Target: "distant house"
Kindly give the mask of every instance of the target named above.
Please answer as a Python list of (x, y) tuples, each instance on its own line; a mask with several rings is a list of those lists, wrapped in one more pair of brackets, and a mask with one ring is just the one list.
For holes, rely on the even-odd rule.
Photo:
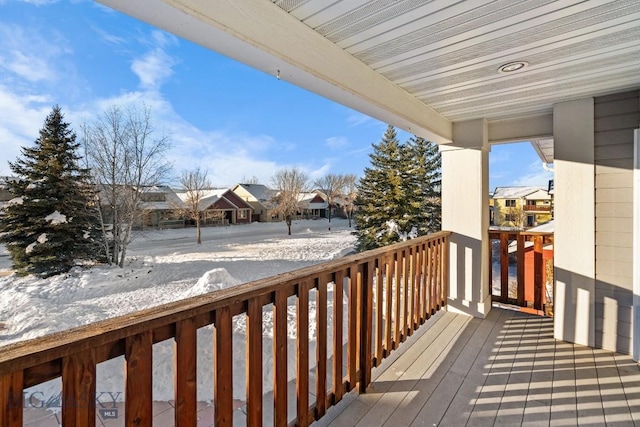
[(148, 227), (161, 228), (168, 228), (183, 227), (185, 224), (184, 220), (178, 211), (182, 205), (182, 201), (170, 187), (166, 186), (157, 185), (155, 186), (145, 186), (138, 190), (142, 192), (142, 204), (141, 202), (142, 215), (139, 220), (138, 226), (144, 228)]
[(504, 227), (526, 228), (536, 226), (547, 222), (553, 219), (553, 211), (552, 198), (546, 189), (535, 187), (497, 187), (494, 192), (492, 198), (493, 212), (493, 225)]
[(249, 204), (253, 209), (253, 221), (265, 222), (269, 222), (282, 220), (275, 211), (275, 205), (272, 200), (278, 191), (270, 189), (264, 185), (260, 184), (237, 184), (232, 190), (237, 196)]
[[(200, 210), (203, 214), (203, 225), (233, 224), (248, 223), (252, 222), (252, 215), (253, 207), (230, 189), (212, 189), (205, 192), (204, 196), (200, 202)], [(176, 194), (183, 202), (187, 199), (187, 195), (184, 191)]]
[(305, 219), (316, 218), (326, 218), (327, 216), (328, 203), (320, 192), (317, 191), (313, 192), (304, 192), (299, 195), (299, 199), (301, 207), (300, 217)]

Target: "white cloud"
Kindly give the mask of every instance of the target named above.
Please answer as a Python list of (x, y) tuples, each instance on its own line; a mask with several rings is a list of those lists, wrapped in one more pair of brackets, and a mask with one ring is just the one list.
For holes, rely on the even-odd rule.
[(348, 115), (346, 120), (348, 125), (351, 127), (358, 126), (371, 121), (373, 120), (371, 117), (361, 113), (355, 111), (351, 111)]
[(157, 89), (174, 73), (172, 68), (175, 64), (175, 60), (170, 56), (161, 48), (157, 48), (138, 58), (134, 59), (131, 66), (132, 71), (137, 75), (140, 80), (141, 87), (145, 89)]
[(56, 3), (60, 0), (20, 0), (21, 2), (26, 3), (27, 3), (39, 6), (43, 5), (54, 4), (52, 3)]
[(515, 180), (513, 184), (515, 186), (536, 186), (546, 188), (548, 185), (548, 181), (553, 178), (553, 173), (543, 170), (541, 161), (535, 161), (529, 165), (526, 172)]
[(122, 45), (126, 43), (125, 39), (109, 32), (101, 28), (93, 26), (92, 28), (95, 33), (105, 42), (112, 45), (118, 45), (116, 46)]
[(342, 136), (337, 136), (339, 137), (330, 137), (325, 140), (325, 145), (331, 149), (333, 150), (347, 146), (349, 142), (347, 138)]
[(61, 56), (70, 52), (67, 41), (56, 32), (49, 32), (45, 37), (32, 28), (28, 30), (18, 25), (2, 23), (0, 21), (0, 38), (2, 42), (0, 46), (0, 71), (3, 69), (9, 72), (11, 76), (31, 82), (54, 81), (59, 77), (56, 70), (61, 67), (60, 60)]

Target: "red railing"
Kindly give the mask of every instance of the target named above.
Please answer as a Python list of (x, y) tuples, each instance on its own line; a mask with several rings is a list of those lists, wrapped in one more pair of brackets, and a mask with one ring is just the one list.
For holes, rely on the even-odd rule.
[[(546, 291), (545, 280), (547, 265), (544, 260), (543, 251), (544, 246), (553, 242), (553, 232), (501, 231), (489, 230), (490, 252), (490, 274), (492, 274), (494, 241), (499, 241), (500, 287), (500, 295), (494, 295), (492, 300), (527, 308), (532, 308), (534, 312), (541, 314), (545, 313)], [(516, 282), (509, 282), (509, 264), (515, 252), (516, 276)], [(530, 252), (533, 259), (533, 263), (525, 263), (526, 252)], [(533, 270), (527, 271), (527, 264), (533, 264), (528, 266)], [(527, 247), (526, 242), (533, 242)], [(510, 244), (512, 249), (510, 257)]]
[[(4, 347), (0, 353), (0, 426), (5, 427), (23, 426), (23, 390), (54, 378), (62, 378), (62, 425), (67, 426), (95, 426), (96, 419), (96, 364), (120, 356), (125, 355), (125, 426), (148, 426), (152, 425), (152, 349), (154, 344), (167, 340), (174, 341), (175, 426), (195, 426), (197, 419), (197, 329), (213, 324), (214, 421), (216, 426), (232, 426), (233, 408), (233, 387), (232, 318), (238, 315), (246, 315), (246, 416), (248, 425), (261, 425), (263, 421), (263, 310), (273, 310), (274, 323), (273, 340), (273, 424), (279, 426), (291, 424), (304, 426), (323, 417), (327, 409), (341, 400), (344, 394), (359, 385), (359, 390), (364, 393), (371, 380), (371, 370), (393, 351), (427, 319), (446, 304), (448, 260), (448, 231), (439, 233), (223, 290)], [(296, 300), (296, 416), (294, 420), (287, 419), (287, 351), (288, 341), (287, 307), (290, 296)], [(315, 402), (309, 402), (310, 375), (309, 350), (309, 303), (316, 300)], [(333, 288), (333, 309), (332, 342), (328, 342), (328, 288)], [(331, 379), (327, 369), (330, 362), (332, 366)], [(345, 321), (348, 333), (343, 336)], [(332, 358), (328, 357), (328, 347), (332, 352)], [(342, 360), (346, 358), (346, 373)]]
[(541, 205), (527, 204), (524, 206), (524, 210), (527, 211), (548, 212), (552, 211), (551, 210), (551, 205)]

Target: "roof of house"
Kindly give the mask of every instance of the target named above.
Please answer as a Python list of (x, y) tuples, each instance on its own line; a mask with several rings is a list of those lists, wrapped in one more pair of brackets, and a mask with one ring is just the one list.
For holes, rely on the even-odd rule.
[(523, 198), (538, 191), (542, 191), (547, 192), (543, 188), (531, 186), (512, 186), (508, 187), (496, 187), (492, 199), (512, 199)]
[(278, 192), (269, 188), (264, 185), (260, 184), (237, 184), (234, 188), (234, 190), (239, 187), (243, 188), (247, 192), (253, 196), (259, 203), (269, 209), (274, 207), (272, 200), (273, 198)]

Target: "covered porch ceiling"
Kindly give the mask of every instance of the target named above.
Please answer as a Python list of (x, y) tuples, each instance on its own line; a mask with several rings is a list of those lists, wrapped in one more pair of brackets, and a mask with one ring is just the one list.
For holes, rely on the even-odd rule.
[(640, 88), (640, 0), (539, 0), (535, 1), (485, 0), (454, 1), (446, 0), (170, 0), (98, 0), (102, 3), (206, 47), (388, 123), (440, 143), (452, 142), (454, 122), (483, 118), (489, 121), (489, 141), (494, 142), (533, 140), (548, 146), (553, 127), (552, 106), (559, 102)]

